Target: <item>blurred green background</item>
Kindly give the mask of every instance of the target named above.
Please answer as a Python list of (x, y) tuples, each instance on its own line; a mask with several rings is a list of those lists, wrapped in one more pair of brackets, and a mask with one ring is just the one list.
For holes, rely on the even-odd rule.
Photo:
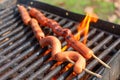
[[(118, 3), (120, 2), (120, 0), (114, 0), (116, 1), (112, 0), (40, 0), (40, 1), (53, 5), (69, 10), (73, 12), (82, 14), (86, 14), (85, 12), (86, 10), (90, 11), (88, 10), (93, 10), (95, 14), (96, 13), (97, 14), (99, 18), (105, 20), (119, 24), (120, 24), (120, 14), (119, 16), (120, 10), (119, 12), (120, 8), (120, 7)], [(116, 13), (116, 9), (117, 11), (119, 13)], [(116, 5), (117, 2), (117, 7)]]

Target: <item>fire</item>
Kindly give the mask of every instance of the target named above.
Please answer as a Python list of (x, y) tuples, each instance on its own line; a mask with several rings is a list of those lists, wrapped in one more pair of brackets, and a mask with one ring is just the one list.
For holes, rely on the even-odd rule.
[(44, 54), (45, 55), (46, 55), (51, 52), (51, 49), (49, 49), (45, 51)]
[[(75, 36), (76, 39), (79, 40), (81, 35), (81, 32), (83, 35), (84, 37), (83, 43), (86, 44), (87, 40), (87, 34), (88, 36), (90, 22), (97, 22), (98, 18), (96, 14), (92, 13), (87, 13), (85, 18), (84, 19), (77, 28), (78, 31), (76, 35)], [(82, 31), (84, 32), (82, 33), (81, 30)]]

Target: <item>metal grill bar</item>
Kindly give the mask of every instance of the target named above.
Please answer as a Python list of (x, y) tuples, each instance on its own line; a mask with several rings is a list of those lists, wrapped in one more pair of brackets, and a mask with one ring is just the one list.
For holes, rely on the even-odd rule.
[(65, 62), (63, 63), (55, 68), (55, 69), (48, 73), (47, 76), (44, 76), (43, 80), (48, 80), (52, 78), (55, 74), (59, 73), (59, 71), (63, 69), (67, 64), (68, 66), (68, 62)]
[(61, 18), (57, 16), (53, 19), (56, 21), (57, 21)]
[[(4, 60), (7, 60), (8, 58), (11, 57), (12, 55), (14, 55), (20, 52), (24, 49), (25, 49), (25, 47), (29, 47), (32, 41), (34, 40), (33, 38), (32, 40), (28, 41), (28, 43), (25, 44), (24, 43), (22, 47), (18, 48), (17, 50), (14, 50), (13, 54), (10, 54), (8, 56), (6, 56), (6, 58), (4, 58)], [(5, 65), (0, 68), (0, 73), (2, 73), (4, 70), (11, 66), (10, 65), (12, 65), (16, 60), (13, 60), (11, 62)], [(22, 58), (20, 56), (18, 58), (15, 59), (20, 60), (19, 58)], [(23, 54), (25, 56), (25, 54)], [(28, 54), (28, 53), (25, 53)], [(21, 55), (22, 56), (22, 55)], [(2, 62), (2, 61), (1, 61)], [(1, 64), (2, 64), (2, 63)]]
[(16, 28), (16, 26), (19, 26), (17, 25), (22, 24), (22, 21), (20, 19), (19, 21), (11, 26), (4, 29), (1, 29), (0, 35), (1, 35), (6, 32), (12, 30)]
[(1, 17), (3, 25), (6, 21), (8, 21), (16, 17), (16, 16), (20, 16), (18, 15), (18, 11), (13, 11), (11, 14), (9, 11), (9, 14)]
[(0, 29), (4, 28), (4, 27), (12, 25), (14, 23), (20, 19), (20, 16), (21, 15), (17, 16), (11, 20), (6, 23), (2, 25), (1, 25)]
[(108, 37), (104, 39), (101, 43), (97, 44), (99, 45), (97, 46), (96, 47), (92, 49), (95, 54), (100, 48), (101, 50), (102, 46), (111, 40), (113, 36), (111, 35), (108, 36)]
[(95, 38), (94, 38), (87, 43), (88, 48), (89, 47), (95, 42), (101, 38), (104, 34), (104, 32), (99, 33), (96, 37), (95, 35)]
[(73, 66), (70, 68), (65, 72), (61, 75), (59, 76), (57, 80), (65, 80), (73, 71)]
[(17, 7), (15, 6), (11, 6), (11, 7), (6, 9), (2, 11), (0, 11), (0, 17), (2, 14), (2, 16), (7, 13), (10, 12), (10, 11), (15, 9)]
[(35, 74), (31, 76), (28, 80), (32, 80), (41, 74), (42, 74), (46, 73), (43, 71), (46, 71), (56, 63), (57, 62), (53, 60), (49, 62), (42, 66), (43, 67), (36, 72), (35, 73)]
[[(17, 34), (15, 36), (13, 36), (8, 41), (5, 42), (0, 45), (0, 48), (4, 48), (5, 49), (5, 47), (7, 47), (12, 42), (13, 44), (14, 42), (23, 36), (24, 39), (27, 39), (27, 37), (30, 37), (32, 35), (32, 31), (29, 31), (28, 33), (26, 33), (26, 36), (23, 36), (25, 33), (22, 32), (19, 32), (19, 34)], [(24, 37), (25, 37), (25, 38)], [(24, 41), (24, 40), (23, 40)]]

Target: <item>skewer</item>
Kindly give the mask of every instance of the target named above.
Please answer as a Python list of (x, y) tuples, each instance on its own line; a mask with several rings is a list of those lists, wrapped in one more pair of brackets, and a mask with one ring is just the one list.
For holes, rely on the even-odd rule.
[[(94, 58), (100, 63), (104, 66), (109, 69), (111, 69), (111, 67), (104, 62), (96, 56), (97, 55), (92, 54), (93, 58)], [(65, 48), (62, 48), (62, 51), (66, 50), (66, 49), (70, 47), (67, 45), (66, 44)]]
[(107, 68), (110, 69), (112, 68), (104, 62), (96, 56), (97, 55), (92, 54), (93, 58), (94, 58), (99, 62)]
[(17, 8), (18, 7), (21, 5), (17, 4)]
[[(85, 68), (84, 71), (86, 72), (99, 78), (102, 78), (102, 76), (89, 70)], [(74, 60), (73, 62), (69, 57), (66, 57), (69, 62), (73, 64), (75, 64)]]

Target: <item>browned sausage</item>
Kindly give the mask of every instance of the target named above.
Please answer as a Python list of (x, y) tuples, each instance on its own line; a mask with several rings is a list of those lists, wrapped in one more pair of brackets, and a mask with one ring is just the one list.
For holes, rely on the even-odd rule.
[(45, 37), (41, 39), (40, 38), (40, 42), (39, 40), (41, 46), (43, 47), (49, 45), (51, 45), (52, 49), (52, 59), (55, 55), (56, 54), (59, 52), (61, 52), (61, 43), (60, 42), (56, 37), (52, 36), (47, 36)]
[(32, 18), (29, 23), (31, 27), (34, 32), (35, 35), (38, 40), (39, 42), (41, 38), (45, 37), (45, 35), (43, 31), (41, 29), (36, 19)]
[(24, 6), (20, 5), (16, 5), (18, 6), (18, 11), (19, 9), (20, 14), (25, 25), (29, 25), (28, 24), (31, 18), (29, 15), (29, 14)]
[(67, 51), (63, 52), (60, 52), (55, 55), (55, 59), (58, 61), (68, 61), (68, 58), (75, 62), (74, 68), (74, 72), (78, 74), (82, 72), (85, 68), (86, 64), (86, 59), (85, 61), (84, 57), (81, 56), (78, 52), (72, 51)]
[(92, 57), (93, 53), (93, 51), (91, 50), (82, 43), (81, 42), (74, 39), (74, 36), (70, 35), (70, 36), (65, 37), (65, 39), (68, 43), (68, 45), (72, 46), (72, 47), (80, 53), (82, 53), (80, 54), (86, 58), (86, 59), (90, 59)]
[[(39, 23), (45, 26), (46, 26), (47, 22), (47, 18), (45, 17), (44, 16), (43, 14), (36, 9), (35, 8), (31, 8), (29, 12), (31, 16), (35, 17), (38, 21)], [(42, 18), (38, 16), (43, 16)], [(34, 16), (35, 15), (37, 16)]]

